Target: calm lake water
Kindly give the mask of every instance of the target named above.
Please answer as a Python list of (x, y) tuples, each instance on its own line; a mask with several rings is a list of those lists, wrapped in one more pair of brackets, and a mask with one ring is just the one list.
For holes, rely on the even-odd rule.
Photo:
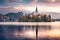
[[(7, 25), (9, 24), (5, 25), (0, 25), (0, 40), (36, 40), (36, 27), (38, 27), (38, 40), (60, 40), (60, 22), (52, 22), (54, 23), (50, 22), (48, 26), (48, 24), (44, 25), (39, 24), (41, 25), (24, 25), (26, 26), (22, 25)], [(46, 23), (41, 23), (44, 24)], [(0, 22), (0, 24), (1, 24), (1, 23)]]

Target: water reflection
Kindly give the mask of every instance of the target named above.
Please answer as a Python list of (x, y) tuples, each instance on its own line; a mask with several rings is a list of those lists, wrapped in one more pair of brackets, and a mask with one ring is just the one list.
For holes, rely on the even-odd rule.
[[(19, 26), (15, 25), (0, 25), (0, 40), (36, 40), (36, 26), (32, 26), (34, 25), (30, 26), (17, 25)], [(38, 40), (59, 40), (60, 36), (60, 31), (59, 33), (60, 29), (56, 27), (55, 29), (55, 26), (47, 25), (40, 25), (42, 26), (37, 25), (38, 27)]]

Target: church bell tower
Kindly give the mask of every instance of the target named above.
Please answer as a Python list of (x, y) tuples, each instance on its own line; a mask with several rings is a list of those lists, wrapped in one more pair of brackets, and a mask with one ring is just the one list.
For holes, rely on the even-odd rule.
[(37, 15), (38, 12), (38, 8), (36, 6), (36, 10), (35, 11)]

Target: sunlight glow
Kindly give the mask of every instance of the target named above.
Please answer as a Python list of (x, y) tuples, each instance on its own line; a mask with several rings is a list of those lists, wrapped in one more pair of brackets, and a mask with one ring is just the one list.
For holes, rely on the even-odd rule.
[(53, 37), (60, 37), (60, 29), (53, 29), (55, 30), (51, 30), (49, 33), (50, 36)]
[(55, 2), (57, 0), (47, 0), (50, 2)]
[[(38, 33), (38, 37), (42, 37), (40, 38), (47, 37), (60, 37), (60, 29), (51, 29), (51, 30), (39, 31)], [(22, 33), (18, 32), (15, 32), (14, 34), (17, 38), (22, 37), (35, 38), (36, 36), (36, 32), (31, 30), (32, 31), (26, 31)]]
[(26, 31), (20, 32), (15, 32), (14, 35), (18, 38), (19, 37), (23, 37), (34, 38), (36, 37), (35, 32), (36, 31), (31, 30), (30, 31)]

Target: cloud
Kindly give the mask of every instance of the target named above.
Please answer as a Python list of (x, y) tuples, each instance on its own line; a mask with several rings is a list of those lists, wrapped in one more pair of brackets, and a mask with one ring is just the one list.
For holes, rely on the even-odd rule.
[(34, 0), (0, 0), (0, 7), (3, 6), (13, 6), (24, 5), (29, 4)]
[(39, 0), (36, 2), (46, 2), (46, 0)]
[[(51, 3), (48, 0), (37, 0), (35, 1), (35, 0), (0, 0), (0, 14), (2, 14), (2, 13), (7, 13), (7, 12), (17, 12), (22, 10), (25, 11), (24, 8), (26, 8), (27, 7), (30, 10), (29, 7), (31, 8), (30, 6), (36, 6), (36, 4), (34, 2), (36, 2), (39, 3), (39, 4), (37, 4), (37, 6), (40, 6), (39, 8), (42, 10), (43, 10), (43, 8), (46, 10), (48, 6), (49, 7), (51, 4), (49, 4), (47, 2)], [(60, 3), (60, 0), (56, 0), (53, 6), (55, 6), (56, 8), (57, 4), (55, 4), (55, 3)], [(20, 10), (19, 8), (24, 7)], [(40, 8), (41, 6), (43, 6), (43, 8)], [(50, 10), (51, 11), (52, 9), (51, 10), (48, 8), (48, 10)], [(40, 3), (43, 3), (43, 4), (40, 4)], [(59, 9), (58, 12), (60, 9), (57, 7)], [(60, 6), (59, 6), (60, 4), (58, 6), (60, 7)], [(45, 5), (46, 7), (44, 7)], [(3, 6), (2, 6), (3, 3)], [(27, 6), (25, 7), (25, 6)], [(51, 0), (50, 0), (51, 1)], [(46, 3), (46, 4), (45, 3)], [(28, 5), (27, 5), (28, 4)], [(34, 4), (34, 5), (33, 5)], [(46, 4), (47, 4), (47, 5)], [(40, 6), (41, 5), (41, 6)], [(33, 9), (33, 8), (32, 8)], [(46, 9), (45, 8), (46, 8)], [(55, 8), (54, 8), (55, 9)], [(56, 11), (57, 11), (57, 10)], [(55, 12), (55, 11), (54, 12)]]
[(56, 4), (60, 4), (60, 0), (37, 0), (38, 3), (49, 3)]
[(15, 2), (16, 3), (20, 1), (18, 0), (5, 0), (6, 3), (14, 3)]
[(10, 12), (19, 12), (12, 7), (1, 7), (0, 10), (0, 14), (6, 14)]
[(4, 0), (0, 0), (0, 4), (1, 6), (4, 2)]
[(25, 4), (29, 4), (34, 0), (0, 0), (0, 5), (4, 4), (4, 5), (8, 6), (6, 5), (14, 5)]
[[(5, 6), (11, 5), (9, 6), (14, 5), (20, 5), (23, 4), (21, 5), (32, 4), (36, 4), (33, 2), (36, 2), (40, 4), (40, 3), (44, 3), (42, 4), (47, 3), (52, 3), (53, 0), (0, 0), (0, 6), (2, 6), (2, 4)], [(60, 3), (60, 0), (55, 0), (54, 5), (56, 3)]]

